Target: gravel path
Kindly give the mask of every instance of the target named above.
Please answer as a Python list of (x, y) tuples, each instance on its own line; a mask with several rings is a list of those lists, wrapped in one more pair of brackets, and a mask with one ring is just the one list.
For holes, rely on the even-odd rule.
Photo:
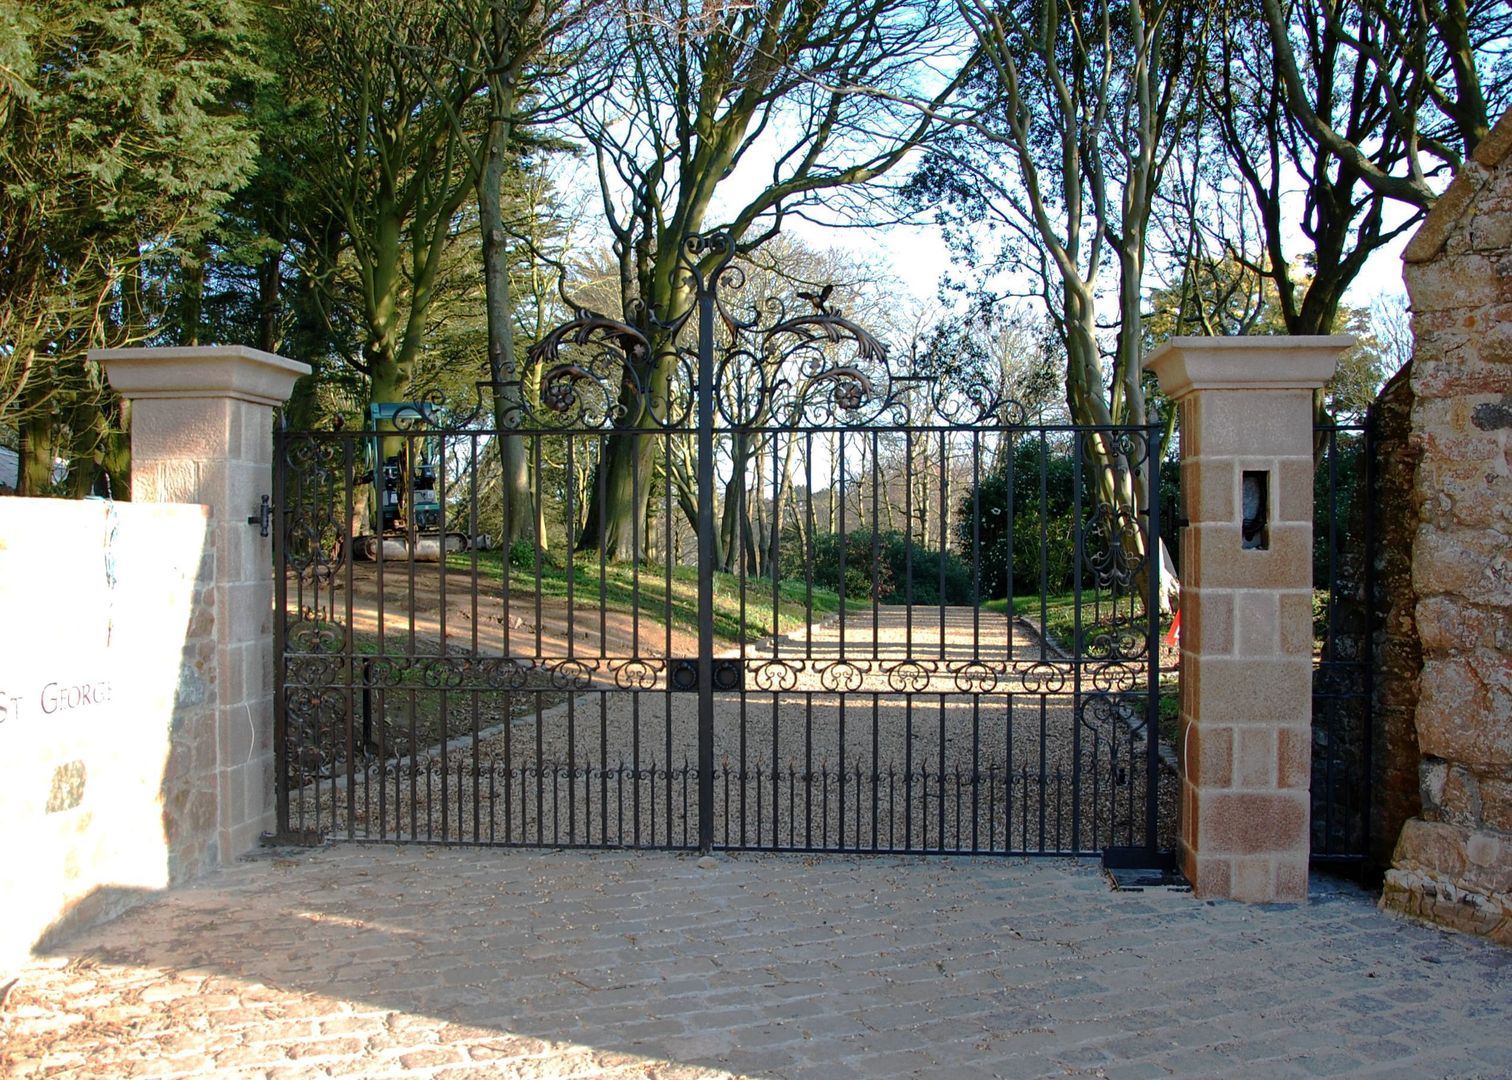
[[(1136, 733), (1148, 668), (1136, 661), (1060, 660), (1023, 621), (965, 608), (880, 608), (725, 655), (742, 660), (747, 692), (715, 695), (715, 840), (716, 846), (814, 849), (1081, 852), (1144, 841), (1145, 743)], [(666, 690), (666, 669), (656, 660), (578, 668), (586, 688), (552, 706), (548, 690), (458, 691), (451, 695), (448, 744), (356, 772), (349, 784), (341, 773), (295, 794), (294, 823), (341, 835), (570, 846), (633, 844), (679, 847), (697, 843), (697, 695)], [(1175, 821), (1175, 779), (1162, 769), (1161, 841), (1168, 847)], [(488, 721), (509, 712), (518, 716), (511, 725)], [(1078, 680), (1084, 709), (1076, 716)]]

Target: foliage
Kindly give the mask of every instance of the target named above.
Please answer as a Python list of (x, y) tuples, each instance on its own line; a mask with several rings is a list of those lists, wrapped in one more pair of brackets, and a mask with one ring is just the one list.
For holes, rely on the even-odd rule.
[[(959, 7), (979, 46), (964, 97), (972, 111), (916, 172), (907, 191), (916, 207), (932, 207), (956, 245), (969, 236), (967, 252), (979, 269), (1028, 276), (1052, 317), (1066, 360), (1067, 407), (1075, 423), (1100, 426), (1149, 424), (1140, 322), (1148, 261), (1150, 222), (1167, 163), (1194, 94), (1193, 77), (1207, 25), (1207, 6), (1184, 0), (963, 0)], [(1129, 525), (1125, 542), (1131, 550), (1159, 549), (1160, 539), (1143, 535), (1136, 524), (1151, 500), (1151, 471), (1142, 463), (1158, 461), (1163, 449), (1136, 437), (1126, 449), (1110, 438), (1089, 444), (1094, 480)], [(998, 238), (984, 250), (973, 245), (985, 221), (998, 229)], [(1099, 306), (1116, 311), (1111, 341), (1104, 332)], [(1174, 603), (1173, 588), (1160, 596), (1162, 610)]]
[(836, 592), (842, 592), (848, 603), (947, 605), (975, 605), (978, 599), (970, 565), (955, 553), (933, 550), (897, 531), (858, 531), (845, 534), (822, 534), (814, 538), (811, 572), (813, 582)]
[(258, 76), (241, 0), (58, 0), (41, 6), (0, 4), (0, 26), (5, 28), (0, 85), (0, 332), (0, 406), (20, 425), (24, 442), (23, 491), (40, 491), (52, 471), (55, 448), (80, 463), (76, 494), (87, 494), (107, 435), (119, 432), (117, 411), (97, 372), (82, 363), (88, 347), (137, 343), (151, 335), (164, 310), (151, 285), (157, 269), (182, 258), (187, 247), (212, 226), (218, 210), (249, 175), (255, 143), (242, 118), (224, 105), (233, 87)]
[[(1274, 280), (1232, 256), (1216, 264), (1189, 263), (1175, 284), (1152, 291), (1144, 324), (1149, 349), (1180, 333), (1221, 336), (1288, 334), (1286, 314)], [(1383, 322), (1376, 309), (1339, 305), (1332, 322), (1321, 332), (1354, 336), (1357, 343), (1340, 357), (1336, 373), (1322, 391), (1327, 416), (1345, 420), (1362, 418), (1388, 375), (1400, 367), (1400, 346), (1389, 338), (1396, 329)], [(1308, 289), (1312, 279), (1304, 275), (1291, 280), (1295, 289)], [(1148, 390), (1154, 400), (1158, 394), (1152, 380)], [(1163, 406), (1169, 415), (1174, 412), (1169, 405)]]
[(508, 551), (508, 562), (511, 567), (518, 570), (533, 570), (541, 558), (542, 554), (537, 546), (529, 540), (517, 540), (510, 543)]
[(1017, 440), (1004, 464), (984, 477), (978, 489), (961, 500), (956, 523), (957, 542), (966, 552), (979, 543), (983, 596), (1023, 595), (1040, 592), (1061, 593), (1072, 586), (1075, 567), (1075, 462), (1073, 456), (1032, 437)]

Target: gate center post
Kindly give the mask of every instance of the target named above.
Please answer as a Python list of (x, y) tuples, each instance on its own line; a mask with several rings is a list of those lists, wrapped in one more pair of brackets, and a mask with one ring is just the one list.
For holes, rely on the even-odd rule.
[(1183, 871), (1199, 896), (1258, 902), (1303, 901), (1307, 898), (1310, 837), (1312, 638), (1313, 393), (1333, 375), (1339, 354), (1354, 343), (1350, 337), (1174, 338), (1156, 350), (1145, 363), (1180, 409), (1182, 497), (1188, 522), (1181, 539), (1180, 858)]
[(717, 555), (714, 530), (714, 460), (713, 437), (714, 411), (714, 276), (698, 281), (698, 363), (697, 378), (698, 596), (698, 828), (699, 850), (707, 855), (713, 844), (714, 788), (713, 659), (714, 648), (713, 599), (714, 574)]

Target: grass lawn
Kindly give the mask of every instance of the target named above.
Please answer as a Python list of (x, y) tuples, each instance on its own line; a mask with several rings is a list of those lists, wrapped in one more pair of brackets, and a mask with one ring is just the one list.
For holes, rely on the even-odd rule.
[[(669, 590), (663, 569), (609, 564), (600, 579), (598, 564), (575, 565), (571, 574), (564, 568), (542, 562), (538, 587), (542, 597), (565, 601), (570, 589), (582, 613), (597, 609), (601, 590), (606, 611), (628, 612), (638, 606), (643, 620), (659, 626), (669, 614), (674, 628), (697, 633), (697, 570), (690, 567), (674, 568)], [(370, 725), (386, 718), (382, 738), (389, 752), (407, 753), (469, 731), (476, 724), (485, 727), (501, 721), (502, 697), (492, 693), (479, 696), (465, 691), (447, 692), (428, 682), (423, 663), (390, 674), (392, 685), (369, 693)], [(714, 588), (714, 630), (723, 645), (801, 628), (839, 610), (839, 596), (831, 590), (797, 581), (780, 582), (775, 620), (770, 580), (746, 580), (743, 616), (740, 577), (716, 573)], [(345, 701), (334, 712), (311, 710), (303, 738), (329, 752), (345, 746)], [(565, 699), (568, 691), (551, 687), (547, 676), (541, 674), (539, 682), (516, 694), (510, 704), (514, 715), (529, 715)], [(503, 583), (503, 552), (470, 552), (449, 557), (448, 564), (454, 570), (471, 571), (475, 555), (481, 580)], [(377, 634), (352, 631), (351, 652), (358, 661), (381, 653)], [(333, 623), (324, 625), (329, 634), (315, 650), (339, 654), (345, 650), (345, 628)], [(534, 567), (509, 569), (512, 589), (534, 591), (538, 585)], [(351, 702), (355, 742), (361, 743), (362, 700), (359, 692)], [(391, 639), (387, 651), (394, 652), (397, 644)]]
[[(600, 567), (596, 560), (575, 562), (571, 571), (542, 560), (538, 586), (535, 566), (509, 568), (510, 587), (540, 592), (542, 597), (566, 600), (570, 590), (577, 603), (596, 608), (601, 594), (605, 610), (628, 613), (638, 608), (642, 617), (661, 625), (669, 614), (673, 627), (696, 634), (698, 573), (696, 567), (673, 567), (669, 590), (664, 567), (615, 563)], [(728, 643), (751, 641), (803, 627), (839, 610), (839, 594), (819, 586), (809, 588), (803, 580), (779, 582), (775, 619), (771, 579), (746, 579), (742, 612), (741, 578), (735, 574), (716, 573), (714, 584), (714, 635)], [(475, 556), (480, 577), (503, 583), (505, 551), (459, 553), (448, 558), (448, 565), (457, 570), (470, 570)]]

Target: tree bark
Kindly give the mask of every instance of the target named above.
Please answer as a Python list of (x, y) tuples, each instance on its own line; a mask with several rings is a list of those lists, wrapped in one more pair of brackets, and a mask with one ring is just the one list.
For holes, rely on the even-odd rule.
[(51, 494), (53, 469), (55, 431), (48, 390), (41, 385), (41, 380), (33, 379), (21, 394), (25, 405), (23, 419), (17, 424), (20, 440), (19, 452), (20, 464), (18, 480), (18, 493), (23, 496), (39, 497)]
[(484, 273), (489, 369), (492, 385), (492, 405), (502, 473), (503, 527), (501, 537), (506, 547), (517, 540), (532, 539), (543, 548), (544, 533), (532, 502), (530, 474), (524, 436), (507, 433), (527, 421), (522, 381), (514, 346), (512, 299), (510, 293), (508, 250), (503, 218), (502, 195), (514, 108), (513, 87), (497, 84), (492, 89), (492, 116), (488, 129), (483, 173), (477, 186)]

